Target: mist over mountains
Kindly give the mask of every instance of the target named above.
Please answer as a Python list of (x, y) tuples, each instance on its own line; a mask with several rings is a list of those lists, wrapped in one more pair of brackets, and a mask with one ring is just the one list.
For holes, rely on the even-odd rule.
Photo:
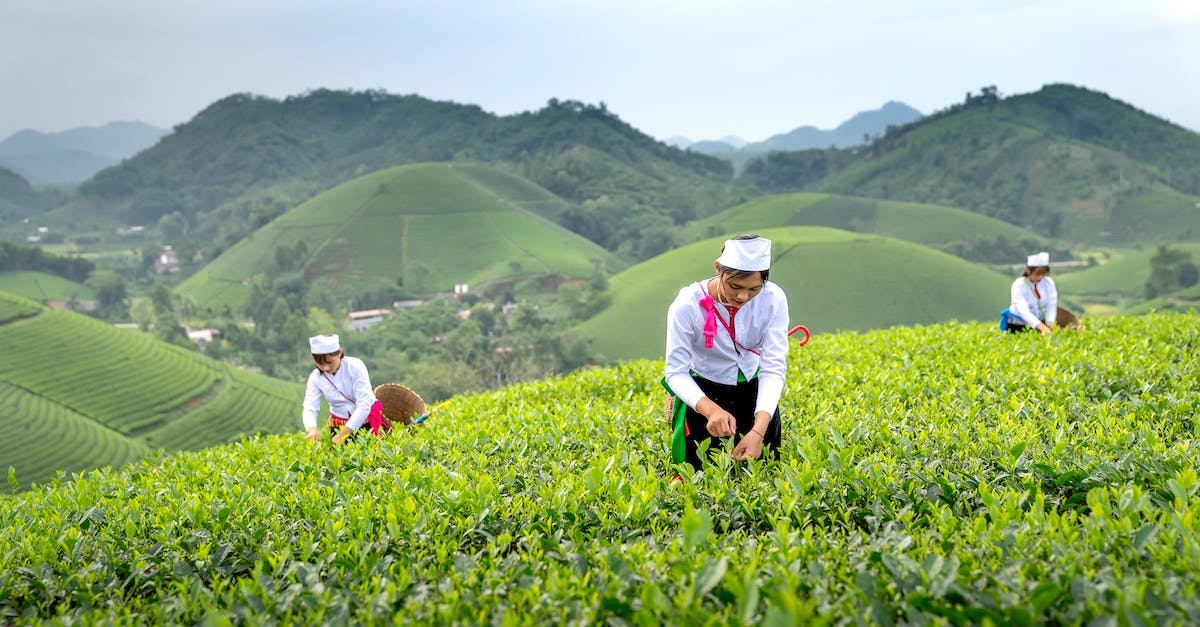
[(103, 168), (111, 166), (153, 145), (162, 137), (171, 132), (139, 121), (116, 121), (97, 127), (80, 127), (58, 132), (45, 133), (33, 130), (20, 131), (0, 141), (0, 166), (13, 171), (35, 185), (69, 183), (77, 183), (87, 179)]

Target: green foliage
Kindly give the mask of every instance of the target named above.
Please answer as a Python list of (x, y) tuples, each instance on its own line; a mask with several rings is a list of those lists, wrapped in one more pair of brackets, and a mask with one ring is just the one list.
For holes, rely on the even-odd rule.
[(1151, 271), (1150, 276), (1145, 285), (1145, 294), (1147, 299), (1152, 299), (1196, 284), (1198, 279), (1196, 266), (1191, 262), (1191, 253), (1186, 251), (1169, 247), (1161, 244), (1154, 255), (1150, 260)]
[(1083, 333), (1007, 336), (988, 324), (948, 324), (839, 335), (820, 334), (790, 359), (780, 461), (718, 466), (672, 485), (657, 362), (635, 362), (452, 401), (423, 426), (337, 448), (311, 446), (298, 435), (244, 439), (232, 445), (150, 461), (119, 471), (100, 471), (0, 501), (0, 612), (14, 622), (198, 622), (672, 624), (716, 623), (1189, 624), (1200, 620), (1199, 483), (1195, 466), (1199, 317), (1156, 315), (1097, 320)]
[(589, 283), (563, 282), (554, 297), (542, 296), (521, 299), (521, 304), (509, 307), (493, 301), (479, 303), (469, 307), (463, 301), (435, 300), (413, 309), (398, 311), (388, 319), (355, 337), (356, 355), (363, 356), (371, 368), (373, 383), (399, 382), (419, 392), (426, 401), (435, 402), (468, 391), (482, 391), (565, 373), (592, 363), (591, 348), (572, 331), (571, 327), (605, 305), (608, 294), (601, 289), (605, 282), (594, 277)]
[(39, 271), (58, 276), (71, 281), (83, 282), (95, 268), (95, 264), (87, 259), (76, 257), (65, 257), (47, 253), (40, 247), (23, 246), (0, 240), (0, 273), (16, 271)]
[(97, 301), (98, 313), (103, 316), (123, 316), (126, 311), (127, 283), (119, 274), (110, 270), (96, 270), (90, 274), (85, 282), (86, 286), (94, 291)]
[(70, 473), (103, 466), (118, 467), (143, 456), (150, 449), (193, 449), (229, 442), (244, 433), (275, 433), (298, 429), (298, 406), (301, 396), (298, 384), (269, 379), (198, 355), (193, 350), (172, 346), (143, 333), (118, 329), (79, 314), (46, 308), (12, 295), (0, 294), (0, 341), (6, 346), (11, 365), (0, 374), (0, 395), (11, 419), (9, 436), (0, 443), (0, 457), (5, 467), (14, 466), (21, 486), (52, 479), (58, 470)]

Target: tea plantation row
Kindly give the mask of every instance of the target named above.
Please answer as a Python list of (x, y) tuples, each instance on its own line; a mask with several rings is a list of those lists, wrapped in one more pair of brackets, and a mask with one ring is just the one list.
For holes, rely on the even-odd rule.
[(0, 500), (0, 617), (17, 622), (47, 620), (128, 623), (420, 623), (843, 624), (951, 623), (1190, 624), (1200, 623), (1200, 503), (1195, 416), (1200, 403), (1200, 316), (1160, 314), (1093, 321), (1084, 333), (1006, 336), (987, 324), (952, 324), (816, 337), (790, 357), (784, 447), (779, 462), (716, 466), (677, 485), (669, 482), (667, 431), (661, 417), (660, 363), (642, 361), (455, 400), (424, 425), (340, 448), (310, 445), (298, 436), (270, 436), (150, 461)]

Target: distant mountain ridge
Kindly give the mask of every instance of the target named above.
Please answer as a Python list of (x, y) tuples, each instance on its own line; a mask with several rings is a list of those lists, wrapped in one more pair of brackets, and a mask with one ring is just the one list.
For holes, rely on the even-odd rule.
[(889, 101), (878, 109), (859, 112), (832, 130), (823, 130), (811, 125), (802, 126), (787, 132), (774, 135), (762, 142), (748, 142), (729, 136), (716, 140), (704, 140), (693, 142), (678, 136), (672, 138), (667, 142), (694, 151), (721, 157), (737, 156), (743, 159), (750, 155), (762, 154), (771, 150), (783, 150), (788, 151), (834, 147), (843, 148), (869, 143), (871, 139), (886, 132), (888, 127), (907, 124), (921, 118), (923, 114), (918, 110), (902, 102)]
[(845, 150), (827, 149), (768, 153), (746, 164), (741, 180), (764, 192), (821, 192), (961, 207), (1031, 229), (1048, 237), (1103, 244), (1190, 240), (1200, 233), (1200, 135), (1097, 91), (1066, 84), (1050, 84), (1035, 92), (1002, 97), (993, 85), (967, 97), (964, 101), (905, 125), (895, 127), (867, 147)]
[(19, 131), (0, 142), (0, 165), (15, 172), (33, 184), (77, 183), (86, 180), (102, 169), (118, 163), (155, 144), (162, 137), (171, 132), (139, 121), (118, 121), (95, 127), (79, 127), (59, 132), (45, 133), (33, 130)]
[(833, 147), (842, 148), (869, 143), (872, 138), (885, 132), (889, 126), (898, 126), (912, 122), (922, 117), (921, 112), (906, 104), (890, 100), (877, 110), (860, 112), (831, 130), (822, 130), (812, 126), (804, 126), (783, 134), (773, 136), (762, 142), (749, 144), (742, 149), (751, 152), (764, 152), (770, 150), (798, 150)]

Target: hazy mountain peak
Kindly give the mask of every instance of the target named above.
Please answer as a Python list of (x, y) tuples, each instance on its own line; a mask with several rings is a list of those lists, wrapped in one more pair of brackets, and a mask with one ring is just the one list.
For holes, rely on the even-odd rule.
[(162, 137), (170, 132), (139, 121), (118, 121), (95, 127), (79, 127), (57, 132), (46, 133), (28, 129), (17, 132), (0, 142), (0, 155), (6, 165), (34, 183), (76, 183), (87, 179), (101, 169), (117, 163), (155, 144)]

